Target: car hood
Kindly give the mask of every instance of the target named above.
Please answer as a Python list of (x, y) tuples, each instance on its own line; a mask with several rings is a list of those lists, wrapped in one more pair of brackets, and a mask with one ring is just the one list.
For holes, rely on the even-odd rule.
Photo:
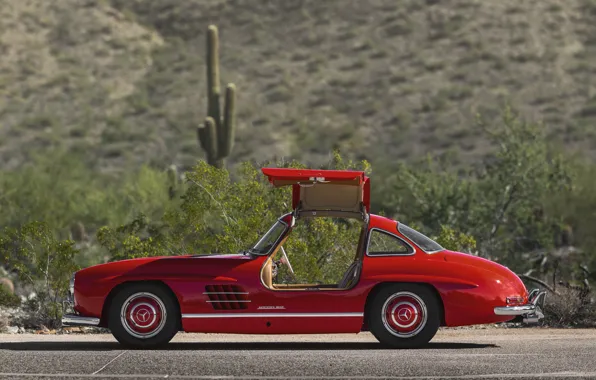
[(254, 256), (242, 254), (200, 254), (196, 255), (168, 256), (129, 259), (99, 264), (76, 272), (76, 278), (99, 279), (99, 278), (112, 279), (125, 276), (127, 280), (139, 280), (177, 278), (186, 276), (196, 278), (200, 276), (211, 277), (224, 274), (243, 264), (255, 259)]

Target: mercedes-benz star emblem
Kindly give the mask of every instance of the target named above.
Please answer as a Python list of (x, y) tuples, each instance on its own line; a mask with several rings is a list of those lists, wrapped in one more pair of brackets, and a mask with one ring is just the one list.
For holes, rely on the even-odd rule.
[(412, 312), (408, 309), (404, 308), (398, 312), (398, 318), (402, 321), (407, 321), (411, 318), (411, 314)]
[(138, 320), (143, 323), (148, 321), (150, 316), (150, 312), (148, 310), (144, 309), (139, 311), (138, 310), (137, 316)]

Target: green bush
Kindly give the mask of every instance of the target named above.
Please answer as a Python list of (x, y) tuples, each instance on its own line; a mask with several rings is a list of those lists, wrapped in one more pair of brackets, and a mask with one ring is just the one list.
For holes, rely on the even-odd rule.
[[(34, 313), (39, 313), (45, 323), (56, 321), (60, 312), (58, 306), (66, 291), (68, 279), (78, 264), (85, 266), (108, 260), (194, 253), (233, 253), (248, 249), (279, 216), (291, 210), (291, 188), (274, 189), (258, 169), (263, 166), (305, 167), (296, 161), (270, 164), (243, 163), (231, 170), (217, 169), (200, 160), (186, 175), (182, 185), (166, 172), (146, 166), (117, 174), (101, 173), (80, 156), (59, 152), (38, 159), (19, 171), (4, 171), (0, 177), (0, 224), (6, 227), (0, 236), (0, 262), (18, 273), (18, 280), (34, 288), (38, 296), (24, 305)], [(500, 261), (519, 273), (530, 273), (544, 281), (556, 275), (573, 283), (596, 280), (596, 238), (591, 228), (596, 222), (596, 165), (581, 158), (563, 154), (547, 143), (541, 126), (524, 122), (507, 110), (499, 126), (488, 128), (479, 124), (494, 148), (492, 155), (475, 166), (455, 172), (451, 159), (430, 156), (420, 164), (397, 163), (393, 166), (378, 166), (372, 176), (376, 213), (389, 215), (434, 237), (444, 248), (474, 254)], [(328, 283), (336, 282), (353, 258), (360, 225), (355, 221), (321, 218), (300, 220), (285, 247), (296, 272), (294, 280), (307, 283), (318, 280)], [(372, 172), (367, 162), (346, 162), (336, 151), (325, 169), (361, 169)], [(73, 225), (82, 227), (88, 239), (66, 240)], [(571, 314), (560, 308), (553, 312), (564, 325)], [(281, 279), (290, 279), (283, 265), (280, 270)]]
[[(187, 187), (179, 209), (167, 211), (157, 223), (141, 215), (131, 222), (115, 228), (103, 227), (98, 231), (98, 240), (110, 254), (112, 260), (140, 257), (194, 253), (237, 253), (249, 248), (265, 233), (276, 219), (283, 214), (291, 211), (291, 191), (290, 187), (277, 189), (271, 186), (255, 164), (245, 163), (239, 166), (233, 177), (226, 169), (218, 169), (200, 160), (191, 171), (186, 173)], [(361, 225), (348, 221), (340, 221), (329, 218), (298, 221), (291, 239), (285, 245), (291, 261), (295, 263), (295, 270), (305, 282), (320, 279), (331, 282), (337, 279), (342, 268), (353, 259)], [(364, 162), (357, 164), (345, 161), (336, 153), (328, 168), (358, 168), (368, 170), (368, 164)], [(277, 163), (281, 166), (301, 167), (297, 162)]]
[[(550, 200), (545, 206), (550, 214), (559, 215), (562, 221), (561, 226), (557, 229), (555, 237), (558, 244), (575, 246), (577, 250), (571, 252), (563, 257), (553, 257), (550, 261), (554, 266), (554, 260), (564, 260), (561, 266), (561, 270), (567, 269), (570, 265), (583, 266), (582, 275), (577, 277), (581, 281), (585, 275), (591, 282), (596, 282), (596, 237), (593, 226), (596, 225), (596, 177), (596, 165), (591, 161), (586, 160), (582, 157), (572, 157), (569, 173), (572, 179), (572, 185), (570, 191), (554, 193)], [(560, 273), (564, 276), (569, 273)]]
[(97, 228), (106, 225), (117, 225), (128, 221), (138, 213), (154, 216), (161, 215), (170, 204), (168, 200), (167, 173), (144, 166), (136, 170), (119, 174), (102, 173), (93, 165), (86, 163), (84, 156), (63, 151), (42, 152), (34, 158), (31, 163), (13, 171), (3, 171), (0, 176), (0, 225), (4, 226), (17, 227), (33, 221), (44, 222), (65, 239), (73, 225), (81, 223), (91, 236)]
[(553, 235), (562, 222), (561, 215), (550, 212), (549, 202), (554, 194), (569, 191), (571, 187), (571, 180), (565, 159), (548, 145), (541, 127), (521, 121), (511, 111), (505, 110), (501, 125), (489, 128), (480, 125), (495, 148), (493, 154), (475, 167), (457, 173), (450, 169), (450, 161), (431, 156), (421, 165), (416, 166), (400, 164), (397, 170), (382, 187), (390, 195), (383, 206), (401, 219), (417, 221), (426, 232), (441, 231), (444, 225), (471, 237), (476, 241), (480, 255), (504, 262), (521, 270), (525, 268), (520, 252), (553, 248)]
[(0, 307), (10, 307), (8, 308), (18, 307), (20, 304), (20, 298), (16, 295), (11, 292), (4, 286), (0, 285)]
[(473, 237), (457, 231), (450, 227), (442, 225), (439, 235), (433, 238), (439, 244), (444, 248), (454, 251), (463, 252), (473, 254), (477, 254), (476, 247), (476, 241)]
[(19, 281), (30, 286), (34, 289), (35, 297), (27, 301), (26, 308), (34, 317), (36, 322), (51, 326), (57, 326), (61, 317), (61, 302), (67, 295), (70, 276), (79, 268), (75, 263), (75, 256), (77, 252), (72, 241), (68, 240), (61, 241), (56, 239), (53, 232), (47, 225), (33, 221), (19, 228), (5, 228), (0, 235), (0, 259), (18, 273)]

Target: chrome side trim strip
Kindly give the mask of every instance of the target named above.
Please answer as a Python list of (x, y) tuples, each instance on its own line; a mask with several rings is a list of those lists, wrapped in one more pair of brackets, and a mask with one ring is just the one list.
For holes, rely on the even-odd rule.
[(245, 303), (252, 302), (249, 300), (210, 300), (205, 302), (210, 303), (227, 302), (232, 303)]
[(207, 314), (182, 314), (182, 318), (261, 318), (290, 317), (363, 317), (364, 313), (209, 313)]
[(77, 315), (71, 314), (65, 314), (62, 318), (62, 326), (66, 327), (75, 326), (98, 326), (100, 322), (100, 318), (90, 317), (85, 317)]
[(246, 295), (250, 293), (246, 292), (204, 292), (202, 293), (206, 295), (213, 294), (235, 294)]

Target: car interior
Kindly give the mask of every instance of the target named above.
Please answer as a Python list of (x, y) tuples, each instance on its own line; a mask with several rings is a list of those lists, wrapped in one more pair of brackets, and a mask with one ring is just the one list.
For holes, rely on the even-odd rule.
[(275, 283), (274, 276), (274, 260), (282, 249), (283, 245), (291, 234), (285, 236), (265, 262), (261, 271), (261, 281), (266, 287), (272, 290), (300, 291), (325, 290), (346, 290), (351, 288), (356, 285), (360, 276), (365, 248), (368, 224), (364, 222), (358, 241), (356, 253), (353, 261), (345, 272), (341, 280), (336, 284), (316, 284), (318, 283), (306, 284), (302, 283), (296, 284), (287, 284)]

